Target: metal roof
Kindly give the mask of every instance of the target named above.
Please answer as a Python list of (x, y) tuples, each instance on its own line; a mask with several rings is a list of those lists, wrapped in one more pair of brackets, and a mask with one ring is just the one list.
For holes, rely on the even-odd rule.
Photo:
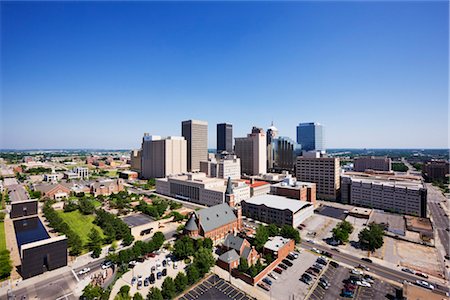
[(239, 260), (240, 258), (239, 254), (233, 249), (226, 252), (219, 256), (219, 260), (223, 261), (224, 262), (229, 263), (233, 261)]
[(248, 204), (259, 205), (264, 205), (271, 208), (282, 210), (288, 209), (295, 213), (300, 210), (305, 208), (311, 206), (311, 203), (305, 201), (289, 199), (285, 197), (281, 196), (273, 195), (261, 195), (257, 196), (241, 201)]
[(235, 221), (237, 220), (232, 208), (226, 203), (221, 204), (217, 205), (197, 211), (196, 214), (199, 219), (200, 224), (205, 232), (208, 232), (215, 229)]

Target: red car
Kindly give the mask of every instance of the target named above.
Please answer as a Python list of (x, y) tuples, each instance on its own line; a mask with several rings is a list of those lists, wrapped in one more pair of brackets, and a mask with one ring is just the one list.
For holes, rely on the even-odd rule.
[(282, 274), (283, 270), (282, 269), (277, 267), (277, 268), (274, 269), (274, 271), (280, 274)]
[(153, 258), (156, 257), (156, 254), (154, 253), (148, 253), (147, 256), (147, 258), (151, 258), (149, 257)]

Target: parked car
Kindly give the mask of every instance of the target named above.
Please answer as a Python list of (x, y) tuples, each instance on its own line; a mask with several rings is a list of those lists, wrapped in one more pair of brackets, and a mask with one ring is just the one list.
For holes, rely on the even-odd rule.
[(295, 260), (296, 259), (299, 257), (298, 253), (294, 252), (290, 252), (289, 255), (293, 256)]
[(369, 263), (373, 263), (373, 261), (371, 259), (363, 257), (363, 258), (360, 259), (364, 261), (365, 261)]
[(428, 275), (425, 274), (421, 272), (416, 271), (418, 272), (415, 272), (415, 276), (416, 275), (423, 278), (428, 278)]
[(281, 263), (277, 265), (279, 266), (279, 267), (285, 270), (287, 270), (288, 267), (282, 263)]
[(155, 272), (156, 271), (156, 267), (154, 266), (151, 267), (151, 272)]
[(425, 288), (432, 290), (434, 290), (434, 286), (426, 281), (421, 280), (417, 280), (416, 283), (418, 285)]
[(270, 277), (274, 279), (275, 280), (279, 279), (278, 278), (278, 276), (272, 272), (271, 272), (267, 275)]
[(330, 265), (336, 268), (338, 268), (340, 266), (337, 262), (333, 261), (330, 261)]
[(412, 274), (415, 274), (414, 270), (407, 268), (402, 268), (401, 270), (404, 272)]
[(174, 261), (173, 266), (174, 269), (177, 269), (178, 267), (178, 262), (176, 261)]
[(152, 272), (149, 278), (149, 280), (150, 284), (154, 284), (156, 279), (155, 276), (154, 272), (153, 274)]
[(80, 275), (82, 275), (87, 273), (90, 272), (90, 268), (88, 267), (86, 267), (84, 268), (77, 273)]
[(110, 261), (105, 261), (102, 265), (102, 267), (100, 267), (104, 270), (107, 269), (112, 266), (112, 262)]
[(138, 279), (134, 276), (133, 278), (132, 276), (131, 285), (135, 285), (134, 284), (137, 280)]
[(330, 284), (328, 280), (326, 278), (322, 277), (318, 279), (320, 280), (319, 281), (324, 283), (325, 284), (329, 286)]
[(294, 264), (290, 261), (286, 259), (283, 259), (282, 262), (289, 267), (292, 267), (293, 265)]
[(359, 270), (355, 269), (353, 269), (350, 271), (352, 274), (359, 275), (363, 275), (363, 272)]
[(295, 258), (293, 255), (289, 254), (288, 253), (287, 258), (292, 261), (296, 259)]
[(157, 273), (157, 278), (158, 280), (161, 279), (162, 275), (162, 273), (160, 272)]
[(325, 282), (319, 281), (318, 285), (322, 287), (322, 288), (326, 290), (330, 287), (324, 283)]
[(347, 298), (352, 298), (354, 297), (354, 293), (350, 291), (346, 290), (343, 290), (341, 296)]
[(145, 287), (149, 286), (150, 282), (149, 283), (149, 278), (147, 277), (146, 279), (145, 277), (144, 284)]
[(356, 284), (346, 283), (348, 284), (344, 285), (344, 289), (347, 290), (352, 291), (356, 290)]
[(310, 269), (317, 274), (319, 274), (321, 271), (321, 269), (315, 267), (311, 267)]
[(267, 277), (263, 279), (263, 282), (269, 285), (272, 285), (272, 281)]
[(371, 284), (365, 281), (357, 281), (356, 284), (360, 286), (367, 287), (369, 287), (370, 289), (371, 285)]
[(325, 265), (327, 264), (327, 261), (321, 258), (319, 258), (315, 261), (320, 264)]
[(311, 283), (311, 280), (306, 279), (305, 277), (301, 277), (299, 280), (303, 282), (308, 285), (312, 284)]
[(167, 270), (165, 267), (162, 271), (162, 276), (166, 276), (167, 274)]
[(263, 289), (267, 291), (270, 291), (270, 286), (266, 284), (263, 282), (259, 282), (257, 285)]
[(139, 290), (141, 289), (143, 284), (142, 280), (138, 280), (137, 287), (138, 291)]
[(147, 257), (152, 258), (156, 257), (156, 254), (152, 252), (153, 253), (149, 253), (148, 252)]
[(307, 273), (313, 276), (316, 276), (316, 273), (310, 268), (306, 270), (305, 273)]
[(162, 266), (165, 267), (167, 263), (167, 261), (165, 260), (162, 261)]
[(277, 267), (277, 268), (274, 269), (275, 272), (279, 274), (282, 274), (283, 270), (282, 269)]
[(316, 263), (313, 265), (313, 267), (318, 269), (321, 270), (323, 269), (324, 265), (323, 265)]

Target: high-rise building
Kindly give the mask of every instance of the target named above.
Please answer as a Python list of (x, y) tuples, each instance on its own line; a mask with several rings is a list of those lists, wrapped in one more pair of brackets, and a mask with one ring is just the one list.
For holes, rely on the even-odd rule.
[(152, 136), (145, 134), (143, 138), (141, 154), (141, 174), (144, 179), (155, 178), (159, 178), (182, 173), (187, 172), (187, 141), (182, 137), (172, 137), (162, 138), (159, 136)]
[[(422, 168), (422, 171), (425, 177), (429, 180), (445, 180), (447, 179), (450, 173), (450, 165), (448, 161), (442, 160), (432, 160), (432, 161), (425, 163)], [(448, 179), (447, 182), (448, 184)]]
[(301, 154), (300, 146), (288, 137), (281, 137), (283, 136), (271, 139), (271, 143), (267, 146), (268, 148), (268, 170), (272, 172), (288, 171), (293, 172), (295, 168), (296, 161), (296, 157)]
[(365, 170), (386, 171), (391, 171), (391, 159), (387, 157), (376, 157), (373, 156), (369, 157), (356, 157), (354, 160), (354, 168), (353, 166), (354, 171), (360, 172), (364, 172)]
[(235, 155), (226, 153), (218, 153), (214, 157), (210, 157), (207, 161), (200, 161), (200, 171), (206, 173), (207, 176), (211, 177), (215, 177), (225, 179), (230, 178), (234, 180), (241, 178), (241, 165), (240, 159)]
[(297, 180), (307, 182), (316, 183), (317, 198), (321, 200), (336, 200), (339, 198), (340, 190), (340, 162), (339, 158), (333, 158), (320, 156), (318, 152), (316, 156), (297, 156), (296, 173)]
[(300, 123), (297, 127), (297, 143), (301, 145), (302, 150), (306, 151), (310, 151), (315, 150), (324, 151), (325, 149), (323, 131), (323, 125), (316, 123), (310, 122), (312, 123)]
[(130, 168), (131, 170), (136, 172), (141, 173), (141, 149), (135, 149), (131, 151), (130, 156)]
[(221, 153), (221, 152), (225, 151), (230, 153), (233, 152), (233, 129), (232, 124), (222, 123), (221, 124), (217, 124), (217, 153)]
[(264, 132), (262, 128), (253, 127), (252, 133), (247, 135), (247, 137), (235, 138), (235, 152), (237, 156), (241, 159), (241, 172), (248, 175), (254, 175), (263, 174), (267, 172), (267, 156), (266, 137)]
[(187, 143), (187, 167), (188, 171), (193, 172), (200, 170), (200, 161), (206, 160), (208, 156), (207, 141), (208, 127), (208, 123), (204, 121), (192, 120), (182, 121), (182, 136), (186, 139)]

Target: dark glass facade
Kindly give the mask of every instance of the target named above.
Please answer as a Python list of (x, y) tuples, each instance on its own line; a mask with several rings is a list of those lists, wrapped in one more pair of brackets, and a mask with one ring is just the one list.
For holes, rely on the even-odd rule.
[(224, 151), (226, 151), (230, 153), (233, 152), (233, 141), (232, 124), (222, 123), (221, 124), (217, 124), (217, 152), (220, 153)]

